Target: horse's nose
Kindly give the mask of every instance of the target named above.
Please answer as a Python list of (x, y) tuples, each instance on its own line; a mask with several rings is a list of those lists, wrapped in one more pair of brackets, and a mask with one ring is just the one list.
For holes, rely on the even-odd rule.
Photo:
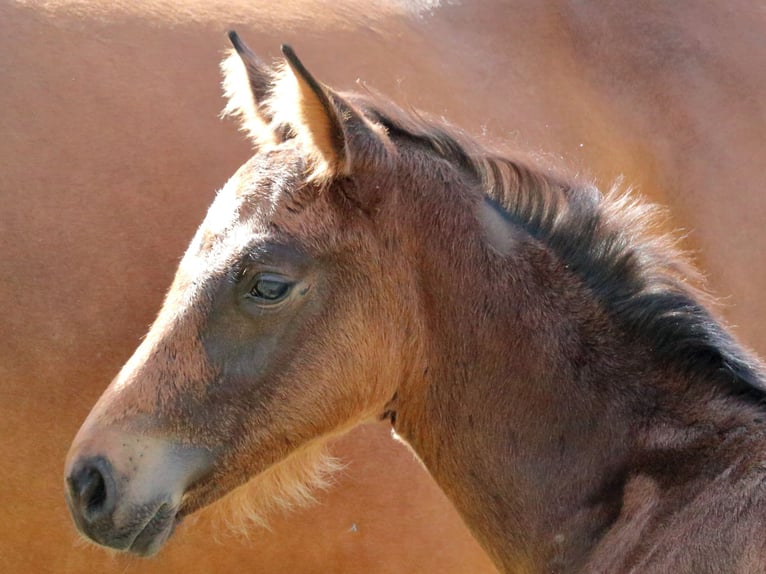
[(110, 463), (104, 457), (95, 457), (83, 461), (73, 466), (67, 480), (71, 508), (76, 520), (80, 521), (86, 528), (109, 519), (114, 509), (116, 496), (114, 480)]
[(214, 459), (210, 449), (179, 444), (147, 435), (128, 433), (116, 427), (101, 426), (86, 423), (78, 433), (67, 456), (64, 471), (64, 486), (68, 506), (79, 531), (94, 542), (115, 549), (147, 556), (156, 552), (172, 533), (177, 521), (177, 513), (186, 489), (201, 477), (209, 473)]

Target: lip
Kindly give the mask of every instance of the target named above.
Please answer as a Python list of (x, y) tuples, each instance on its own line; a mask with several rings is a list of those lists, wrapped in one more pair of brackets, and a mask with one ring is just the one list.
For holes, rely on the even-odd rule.
[(157, 553), (173, 532), (180, 519), (175, 510), (169, 504), (163, 504), (136, 535), (128, 547), (128, 551), (143, 557), (148, 557)]

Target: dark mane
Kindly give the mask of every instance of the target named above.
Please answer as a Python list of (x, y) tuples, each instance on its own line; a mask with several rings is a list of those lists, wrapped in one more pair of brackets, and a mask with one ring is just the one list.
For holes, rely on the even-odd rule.
[(702, 303), (708, 297), (689, 283), (700, 283), (699, 275), (677, 248), (674, 239), (657, 232), (659, 208), (634, 198), (629, 192), (618, 193), (615, 189), (603, 196), (595, 187), (574, 184), (517, 161), (490, 154), (457, 132), (414, 115), (371, 106), (366, 98), (362, 106), (366, 115), (382, 125), (394, 141), (403, 139), (421, 146), (469, 172), (482, 182), (485, 194), (502, 215), (551, 249), (587, 286), (628, 336), (644, 342), (661, 361), (678, 367), (690, 375), (710, 380), (728, 392), (758, 402), (766, 398), (766, 389), (759, 363), (746, 352)]

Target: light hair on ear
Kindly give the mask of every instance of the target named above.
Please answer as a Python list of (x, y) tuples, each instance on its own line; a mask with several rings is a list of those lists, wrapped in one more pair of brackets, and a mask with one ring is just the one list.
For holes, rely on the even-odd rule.
[[(234, 47), (221, 65), (224, 77), (223, 88), (228, 102), (222, 114), (238, 118), (241, 127), (259, 148), (278, 144), (291, 137), (295, 138), (308, 163), (308, 172), (306, 176), (309, 181), (326, 182), (338, 175), (350, 175), (353, 165), (357, 165), (360, 155), (380, 158), (395, 150), (384, 129), (367, 118), (342, 97), (318, 82), (305, 67), (288, 45), (282, 45), (285, 61), (274, 68), (264, 65), (235, 32), (231, 30), (229, 37)], [(351, 134), (354, 146), (349, 145), (349, 134)]]
[(278, 70), (272, 91), (272, 96), (267, 103), (275, 125), (289, 125), (292, 131), (312, 163), (312, 179), (326, 179), (335, 174), (344, 172), (350, 167), (347, 158), (345, 137), (339, 112), (334, 104), (332, 94), (311, 76), (289, 46), (283, 45), (282, 50), (287, 62)]
[(227, 102), (222, 112), (222, 117), (234, 117), (238, 122), (241, 130), (245, 132), (257, 147), (272, 145), (278, 142), (276, 132), (258, 110), (259, 103), (255, 101), (246, 66), (239, 54), (234, 49), (230, 49), (227, 56), (222, 62), (220, 66), (223, 75), (222, 88)]

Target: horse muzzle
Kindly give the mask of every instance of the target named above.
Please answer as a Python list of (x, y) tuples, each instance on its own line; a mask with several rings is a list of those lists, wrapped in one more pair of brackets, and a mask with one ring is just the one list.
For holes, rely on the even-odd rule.
[(176, 443), (152, 437), (86, 424), (77, 435), (68, 455), (65, 469), (66, 499), (74, 521), (79, 531), (89, 539), (103, 546), (144, 556), (154, 555), (170, 536), (180, 519), (178, 511), (187, 488), (210, 471), (213, 458), (209, 450)]

